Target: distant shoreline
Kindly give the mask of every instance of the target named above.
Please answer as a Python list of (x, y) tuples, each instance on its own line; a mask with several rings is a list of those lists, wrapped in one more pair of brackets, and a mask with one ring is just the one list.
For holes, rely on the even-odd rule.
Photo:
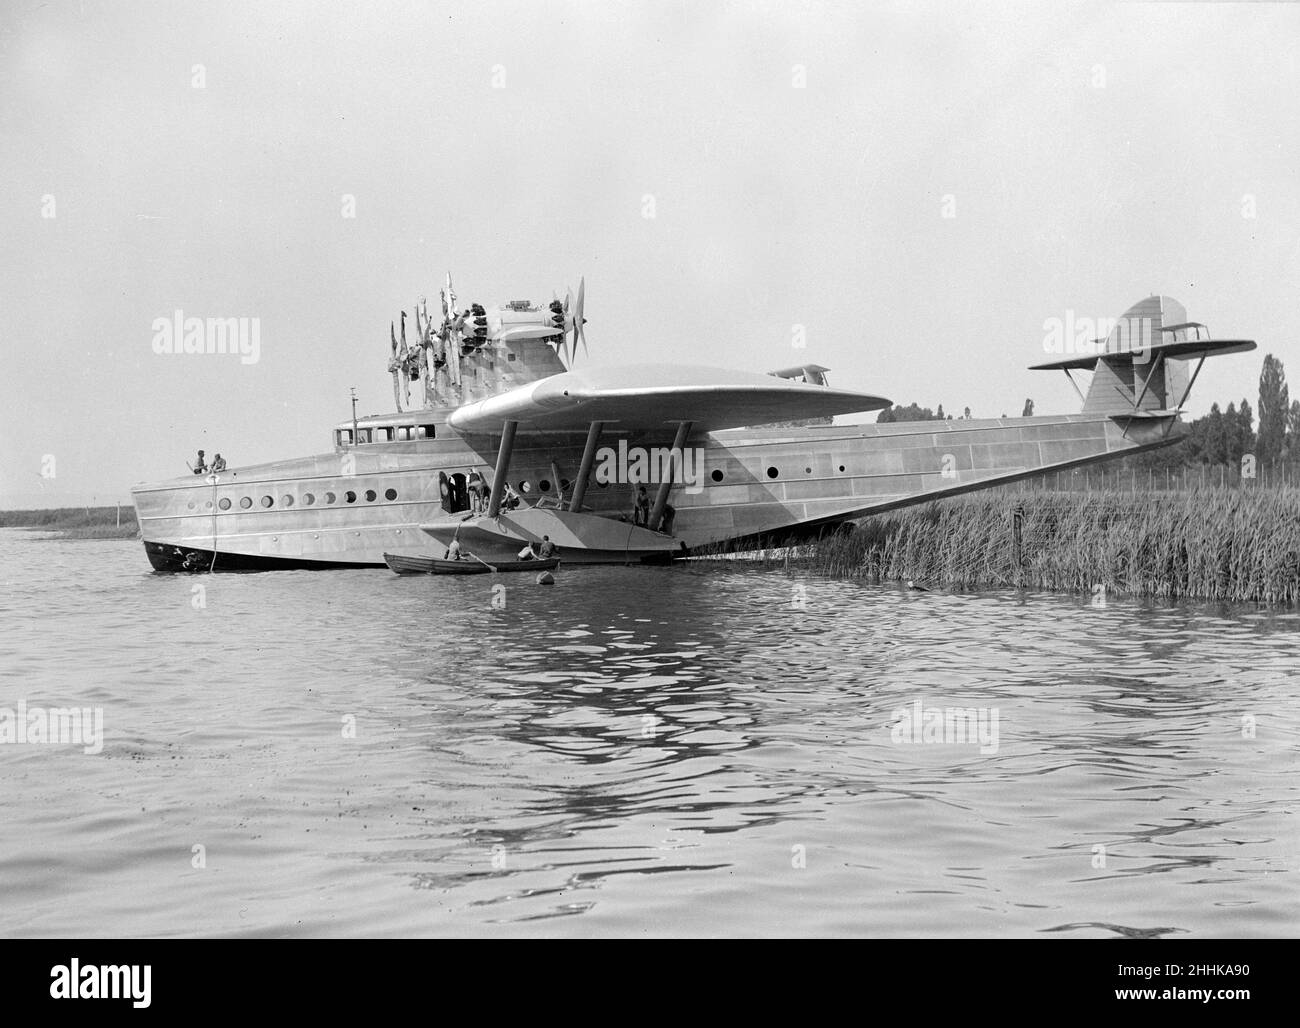
[(57, 509), (0, 511), (0, 528), (18, 528), (30, 530), (55, 532), (61, 539), (134, 539), (139, 537), (139, 528), (133, 506), (120, 506), (57, 508)]

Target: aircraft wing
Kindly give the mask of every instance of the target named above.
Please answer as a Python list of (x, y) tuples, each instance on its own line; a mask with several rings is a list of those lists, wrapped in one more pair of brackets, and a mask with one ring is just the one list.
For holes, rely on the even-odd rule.
[(559, 374), (456, 409), (449, 418), (450, 427), (466, 432), (499, 432), (504, 421), (517, 421), (521, 431), (585, 431), (592, 421), (602, 421), (623, 429), (657, 430), (690, 420), (694, 431), (703, 432), (888, 408), (891, 401), (877, 396), (786, 380), (764, 374), (707, 367), (641, 365), (615, 368), (593, 368)]

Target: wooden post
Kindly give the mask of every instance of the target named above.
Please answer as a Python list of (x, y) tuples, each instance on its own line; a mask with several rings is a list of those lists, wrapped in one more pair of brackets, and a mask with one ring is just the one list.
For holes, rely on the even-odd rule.
[(1023, 564), (1022, 531), (1022, 525), (1024, 514), (1024, 508), (1022, 504), (1017, 504), (1013, 509), (1013, 556), (1015, 568), (1015, 581), (1018, 588), (1021, 584)]

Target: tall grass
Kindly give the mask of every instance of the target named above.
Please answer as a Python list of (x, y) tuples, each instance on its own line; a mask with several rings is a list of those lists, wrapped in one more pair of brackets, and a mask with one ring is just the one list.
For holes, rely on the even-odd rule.
[[(1226, 490), (1208, 488), (1179, 492), (1061, 494), (1044, 492), (1018, 494), (980, 493), (883, 514), (787, 553), (781, 563), (808, 573), (961, 588), (1007, 586), (1096, 593), (1099, 586), (1118, 595), (1284, 603), (1300, 602), (1300, 489)], [(1013, 509), (1018, 503), (1023, 509), (1019, 561), (1015, 549)]]

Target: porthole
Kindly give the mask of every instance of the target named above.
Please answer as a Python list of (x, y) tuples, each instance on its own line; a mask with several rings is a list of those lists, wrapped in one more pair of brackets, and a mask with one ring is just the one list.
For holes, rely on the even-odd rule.
[(274, 502), (273, 498), (268, 495), (264, 495), (261, 499), (261, 506), (264, 508), (269, 508), (273, 506)]
[(841, 473), (845, 472), (845, 467), (844, 465), (840, 465), (839, 464), (838, 469)]
[(191, 510), (195, 509), (196, 505), (193, 501), (187, 502), (187, 509)]
[(244, 509), (248, 509), (252, 507), (252, 502), (251, 498), (247, 497), (242, 497), (239, 502), (240, 502), (240, 507)]
[(205, 504), (205, 509), (211, 510), (213, 506), (212, 501), (208, 500)]
[(806, 467), (805, 471), (806, 471), (807, 475), (812, 473), (812, 471), (811, 467)]
[(551, 484), (549, 480), (544, 479), (539, 481), (539, 490), (544, 493), (550, 492)]
[(310, 506), (314, 504), (315, 500), (314, 494), (308, 492), (303, 495), (302, 503), (306, 506)]
[(385, 491), (385, 498), (390, 501), (397, 500), (397, 492), (394, 488), (390, 488)]
[(712, 470), (711, 477), (712, 481), (717, 482), (721, 482), (724, 477), (723, 471), (719, 469)]
[(282, 506), (287, 507), (293, 506), (294, 502), (294, 497), (288, 494), (282, 495), (281, 502)]
[(773, 479), (777, 478), (779, 473), (777, 468), (773, 466), (767, 467), (767, 477)]
[(521, 480), (519, 484), (519, 491), (522, 493), (527, 494), (532, 491), (532, 485), (530, 481), (526, 480)]
[(326, 491), (324, 498), (324, 502), (327, 504), (332, 504), (336, 502), (336, 495), (331, 491)]
[(357, 494), (353, 491), (350, 490), (345, 493), (345, 501), (350, 504), (355, 503), (357, 498)]
[(222, 511), (229, 510), (231, 506), (231, 499), (222, 497), (219, 501), (218, 506)]
[(377, 493), (373, 490), (367, 490), (365, 493), (365, 498), (367, 502), (374, 502), (377, 497)]

